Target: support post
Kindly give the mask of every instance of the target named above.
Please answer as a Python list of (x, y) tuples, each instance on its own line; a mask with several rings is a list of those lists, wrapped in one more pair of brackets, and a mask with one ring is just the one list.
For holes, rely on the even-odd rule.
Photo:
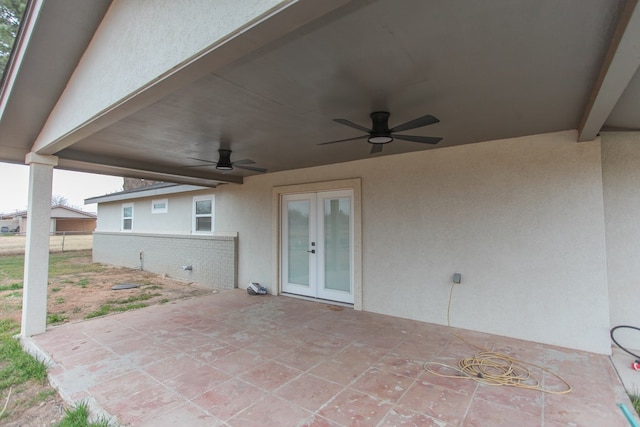
[(47, 293), (49, 258), (49, 247), (53, 169), (57, 164), (57, 157), (39, 155), (35, 153), (28, 153), (24, 162), (30, 166), (25, 256), (21, 336), (27, 337), (45, 332), (46, 328), (47, 306)]

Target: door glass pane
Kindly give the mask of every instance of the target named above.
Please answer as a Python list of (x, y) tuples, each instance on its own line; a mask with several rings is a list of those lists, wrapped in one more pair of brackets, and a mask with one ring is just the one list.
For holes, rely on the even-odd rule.
[(325, 288), (328, 289), (350, 292), (351, 286), (351, 241), (350, 228), (351, 200), (348, 198), (324, 199), (324, 222), (325, 278)]
[(309, 225), (310, 202), (307, 200), (291, 201), (287, 202), (288, 232), (288, 282), (304, 286), (309, 286), (309, 253), (306, 251), (310, 249), (309, 230)]

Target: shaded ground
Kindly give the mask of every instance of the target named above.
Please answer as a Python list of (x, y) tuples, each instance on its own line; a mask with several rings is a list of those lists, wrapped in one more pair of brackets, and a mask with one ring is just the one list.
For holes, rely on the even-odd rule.
[[(59, 324), (131, 309), (138, 309), (148, 305), (161, 304), (180, 299), (217, 292), (213, 289), (196, 283), (187, 283), (140, 270), (110, 266), (92, 262), (91, 251), (78, 251), (52, 255), (50, 266), (50, 275), (48, 289), (48, 320), (49, 328)], [(17, 426), (48, 426), (62, 418), (64, 403), (48, 384), (26, 383), (13, 390), (7, 405), (7, 409), (0, 421), (0, 425)], [(20, 271), (21, 257), (11, 256), (0, 256), (0, 290), (0, 317), (7, 318), (20, 322), (22, 309), (22, 275), (17, 280), (15, 271)], [(111, 289), (115, 284), (130, 283), (139, 284), (138, 288), (115, 291)], [(7, 400), (8, 390), (4, 390), (0, 395), (0, 410)], [(0, 239), (0, 248), (5, 242), (5, 237)]]

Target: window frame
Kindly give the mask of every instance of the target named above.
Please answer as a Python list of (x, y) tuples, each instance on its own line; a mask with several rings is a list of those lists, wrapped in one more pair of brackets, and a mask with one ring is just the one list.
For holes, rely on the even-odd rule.
[[(126, 232), (130, 232), (133, 230), (134, 214), (134, 204), (132, 203), (123, 203), (121, 206), (121, 221), (120, 225), (121, 227), (121, 231)], [(131, 208), (131, 215), (129, 216), (125, 216), (125, 211), (127, 208)], [(125, 228), (125, 220), (130, 220), (130, 228)]]
[[(167, 213), (168, 211), (168, 198), (163, 198), (165, 199), (158, 199), (152, 200), (151, 205), (151, 213), (154, 214), (160, 214)], [(162, 208), (156, 208), (155, 205), (158, 204), (162, 204), (160, 203), (164, 203), (164, 207)]]
[[(192, 234), (206, 235), (210, 235), (214, 233), (215, 225), (215, 195), (208, 195), (194, 196), (192, 204)], [(208, 214), (197, 214), (196, 211), (197, 201), (211, 201), (211, 212)], [(211, 221), (211, 229), (206, 231), (197, 230), (197, 218), (210, 217)]]

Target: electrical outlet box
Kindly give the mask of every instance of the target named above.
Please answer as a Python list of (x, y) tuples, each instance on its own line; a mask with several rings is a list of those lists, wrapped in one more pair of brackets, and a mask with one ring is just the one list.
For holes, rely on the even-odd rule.
[(461, 282), (461, 274), (459, 273), (454, 273), (452, 279), (453, 283), (458, 284), (462, 283)]

